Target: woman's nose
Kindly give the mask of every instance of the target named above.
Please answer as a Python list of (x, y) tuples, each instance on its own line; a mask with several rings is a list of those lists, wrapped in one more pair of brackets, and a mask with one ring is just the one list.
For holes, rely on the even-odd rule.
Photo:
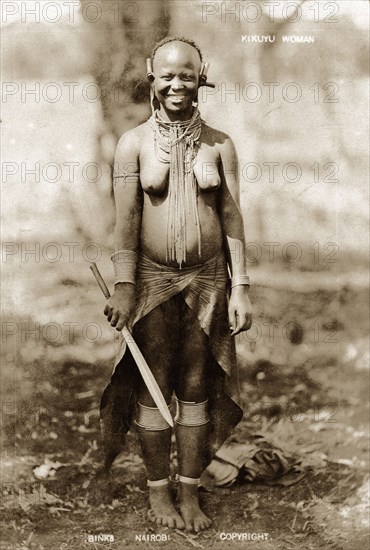
[(178, 90), (184, 87), (182, 80), (178, 78), (174, 78), (171, 82), (171, 85), (172, 89), (177, 90)]

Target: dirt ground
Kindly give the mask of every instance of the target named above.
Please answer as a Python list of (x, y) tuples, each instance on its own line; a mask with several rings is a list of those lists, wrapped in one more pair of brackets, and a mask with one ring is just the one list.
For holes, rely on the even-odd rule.
[(256, 548), (263, 550), (315, 549), (358, 550), (368, 543), (369, 506), (368, 501), (368, 351), (366, 340), (368, 329), (368, 290), (343, 286), (340, 291), (317, 290), (293, 292), (289, 289), (258, 287), (253, 289), (253, 300), (256, 305), (255, 327), (249, 334), (239, 338), (237, 345), (241, 369), (241, 387), (246, 409), (245, 417), (234, 436), (240, 442), (257, 433), (286, 455), (298, 458), (303, 478), (291, 485), (237, 482), (230, 487), (201, 492), (204, 510), (213, 518), (213, 527), (200, 535), (158, 527), (148, 520), (144, 469), (135, 438), (130, 435), (127, 451), (116, 460), (112, 474), (113, 499), (107, 503), (102, 492), (101, 501), (93, 504), (89, 498), (93, 476), (99, 465), (98, 455), (99, 427), (98, 408), (101, 392), (110, 376), (112, 361), (107, 359), (96, 364), (67, 360), (50, 363), (38, 358), (28, 364), (28, 376), (15, 376), (16, 410), (9, 404), (3, 410), (4, 441), (2, 459), (1, 550), (28, 550), (152, 548), (208, 548), (217, 549)]

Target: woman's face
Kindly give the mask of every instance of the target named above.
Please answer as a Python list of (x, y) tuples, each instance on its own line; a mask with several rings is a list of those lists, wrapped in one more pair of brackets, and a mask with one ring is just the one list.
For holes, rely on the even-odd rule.
[(199, 83), (199, 76), (201, 68), (201, 63), (198, 51), (190, 45), (179, 41), (174, 41), (160, 47), (157, 51), (154, 58), (153, 65), (154, 80), (153, 83), (155, 94), (161, 106), (161, 114), (166, 115), (171, 120), (185, 120), (191, 117), (192, 111), (192, 104), (197, 98)]

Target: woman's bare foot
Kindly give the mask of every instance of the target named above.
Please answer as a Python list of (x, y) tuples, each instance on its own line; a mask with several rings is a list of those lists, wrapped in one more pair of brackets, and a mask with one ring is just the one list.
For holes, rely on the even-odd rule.
[(152, 487), (149, 488), (149, 498), (150, 506), (149, 517), (155, 521), (159, 525), (167, 526), (171, 528), (184, 529), (185, 525), (184, 521), (175, 509), (172, 499), (169, 486), (167, 484), (166, 486)]
[(210, 527), (213, 521), (205, 515), (200, 508), (199, 504), (198, 489), (196, 485), (187, 484), (179, 482), (178, 501), (181, 515), (185, 523), (185, 529), (191, 531), (199, 532)]

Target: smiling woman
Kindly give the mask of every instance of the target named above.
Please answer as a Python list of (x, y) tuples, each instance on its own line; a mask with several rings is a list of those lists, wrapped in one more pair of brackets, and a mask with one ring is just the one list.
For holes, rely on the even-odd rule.
[[(154, 48), (152, 55), (154, 73), (152, 73), (152, 85), (155, 90), (155, 94), (162, 108), (159, 109), (164, 120), (172, 121), (177, 120), (188, 120), (192, 117), (193, 103), (197, 98), (201, 71), (202, 59), (200, 51), (194, 44), (183, 41), (169, 41), (165, 39)], [(175, 42), (181, 45), (178, 48), (174, 47)]]
[[(148, 121), (122, 135), (117, 148), (114, 179), (116, 210), (115, 240), (118, 250), (112, 257), (116, 275), (115, 291), (105, 308), (108, 321), (119, 330), (129, 324), (168, 404), (176, 396), (175, 431), (178, 449), (179, 511), (175, 509), (169, 489), (170, 428), (157, 409), (150, 393), (140, 379), (135, 381), (129, 373), (133, 368), (129, 350), (124, 354), (102, 399), (102, 422), (107, 444), (107, 469), (111, 464), (120, 443), (109, 443), (120, 431), (112, 410), (122, 418), (123, 412), (117, 404), (125, 391), (129, 401), (136, 404), (136, 423), (148, 476), (149, 496), (152, 517), (160, 524), (197, 531), (207, 528), (212, 522), (199, 508), (198, 483), (202, 470), (242, 416), (238, 395), (234, 335), (251, 327), (251, 307), (248, 295), (249, 283), (246, 274), (245, 241), (242, 217), (240, 211), (236, 152), (231, 137), (204, 124), (197, 108), (198, 88), (205, 83), (201, 52), (192, 41), (177, 37), (165, 39), (154, 48), (148, 74), (151, 83), (153, 113)], [(130, 426), (132, 417), (128, 414), (123, 424)], [(130, 174), (123, 170), (124, 166), (131, 166)], [(228, 280), (228, 268), (232, 275), (230, 284)], [(127, 412), (135, 408), (125, 404)]]

